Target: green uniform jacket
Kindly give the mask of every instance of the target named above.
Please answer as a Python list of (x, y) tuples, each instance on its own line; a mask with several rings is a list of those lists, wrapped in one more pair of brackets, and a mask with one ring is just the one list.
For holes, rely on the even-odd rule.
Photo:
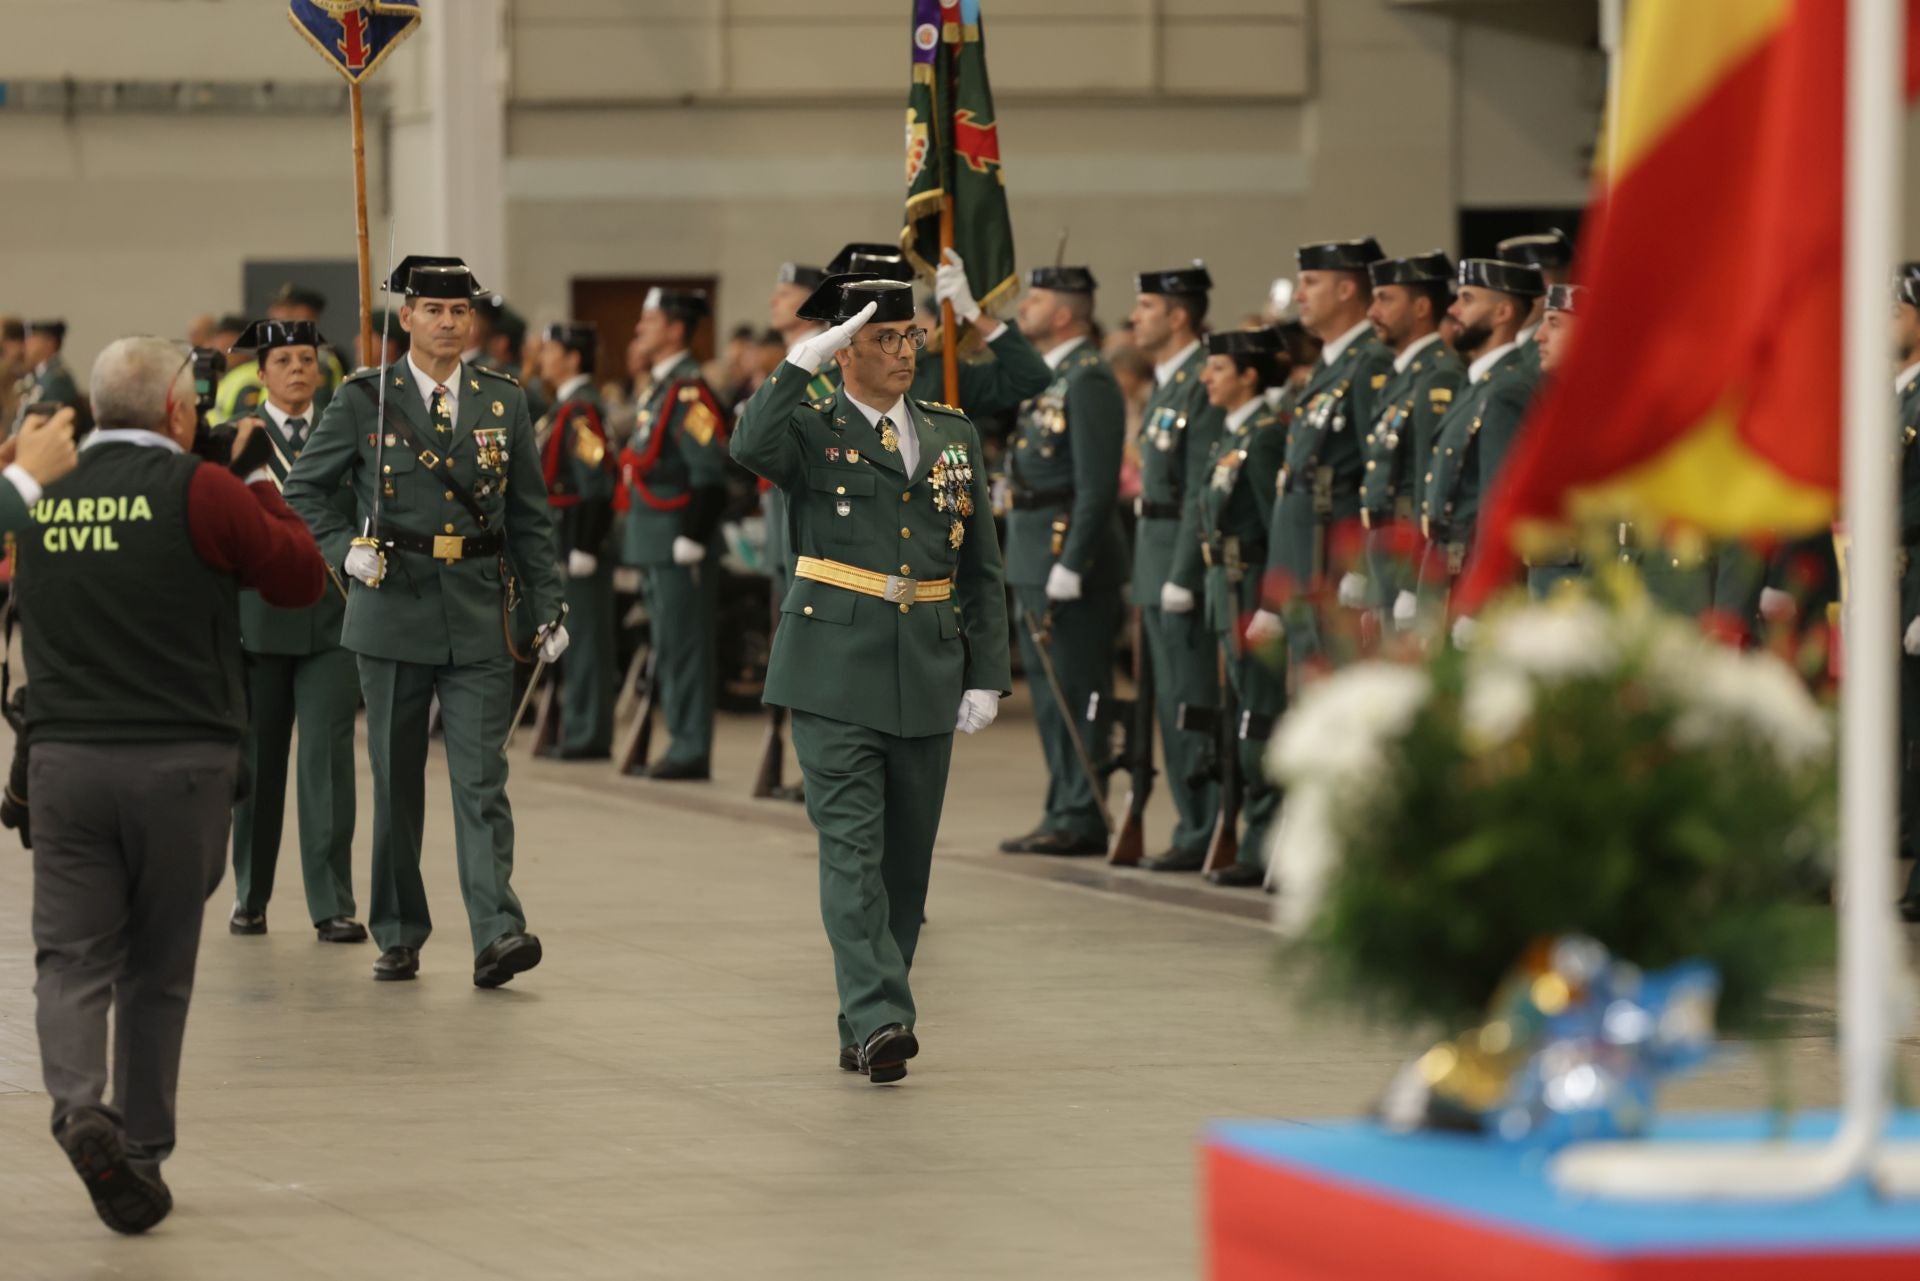
[(1901, 525), (1900, 542), (1905, 551), (1901, 559), (1901, 623), (1903, 632), (1913, 619), (1920, 616), (1920, 377), (1901, 393), (1899, 400), (1901, 491), (1900, 521)]
[(1267, 539), (1275, 502), (1275, 482), (1284, 460), (1287, 442), (1286, 417), (1264, 404), (1236, 428), (1224, 428), (1199, 494), (1199, 530), (1208, 551), (1205, 603), (1209, 625), (1222, 637), (1233, 636), (1239, 618), (1259, 608), (1268, 548)]
[(1439, 424), (1465, 380), (1465, 367), (1456, 354), (1436, 337), (1403, 368), (1392, 373), (1378, 398), (1375, 422), (1362, 442), (1365, 471), (1362, 484), (1362, 506), (1376, 525), (1397, 515), (1417, 514)]
[(1142, 412), (1139, 442), (1142, 503), (1179, 507), (1178, 518), (1143, 516), (1137, 527), (1132, 582), (1134, 603), (1157, 610), (1162, 586), (1170, 581), (1198, 595), (1204, 588), (1194, 488), (1204, 478), (1206, 465), (1222, 428), (1223, 416), (1209, 405), (1199, 376), (1207, 357), (1202, 343), (1182, 362), (1170, 379), (1154, 388)]
[(726, 432), (717, 401), (703, 380), (698, 362), (686, 352), (664, 377), (656, 380), (637, 410), (634, 434), (620, 460), (620, 485), (629, 495), (621, 559), (626, 565), (643, 566), (672, 565), (672, 542), (681, 535), (706, 545), (717, 536), (726, 495)]
[(1425, 489), (1421, 510), (1422, 519), (1429, 523), (1429, 536), (1434, 543), (1470, 543), (1475, 533), (1480, 500), (1495, 480), (1525, 416), (1536, 382), (1523, 343), (1506, 352), (1483, 376), (1455, 397), (1450, 410), (1440, 424), (1430, 470), (1424, 475)]
[(1289, 423), (1285, 464), (1275, 483), (1278, 494), (1270, 527), (1270, 562), (1288, 576), (1295, 591), (1309, 587), (1326, 568), (1315, 562), (1315, 527), (1357, 517), (1360, 507), (1360, 482), (1365, 469), (1361, 453), (1361, 430), (1378, 419), (1380, 399), (1392, 371), (1392, 353), (1368, 331), (1355, 338), (1330, 362), (1323, 358), (1299, 396), (1300, 408)]
[[(607, 553), (612, 524), (611, 509), (617, 484), (610, 464), (612, 446), (606, 443), (604, 409), (590, 381), (540, 419), (535, 435), (550, 504), (554, 507), (558, 552), (562, 558), (576, 550), (598, 557)], [(578, 423), (587, 418), (600, 429), (597, 434), (608, 452), (601, 464), (592, 465), (578, 455)], [(564, 418), (567, 427), (562, 438), (555, 441), (552, 432)]]
[[(345, 604), (337, 584), (347, 581), (336, 572), (317, 603), (298, 610), (267, 605), (256, 592), (243, 590), (239, 598), (241, 641), (246, 652), (265, 655), (307, 656), (338, 648), (341, 642)], [(274, 447), (269, 464), (277, 482), (284, 490), (295, 453), (273, 419), (264, 409), (257, 415)], [(356, 514), (356, 503), (350, 481), (343, 476), (334, 491), (331, 506), (344, 521), (352, 522)]]
[(80, 407), (84, 400), (62, 357), (57, 353), (44, 364), (29, 371), (23, 375), (17, 388), (19, 395), (15, 426), (24, 420), (26, 408), (37, 403), (52, 402), (67, 406)]
[(955, 594), (945, 601), (904, 604), (797, 577), (786, 595), (769, 665), (764, 701), (902, 737), (951, 734), (964, 690), (1011, 691), (1004, 578), (978, 433), (964, 415), (909, 400), (909, 415), (921, 446), (920, 467), (908, 478), (900, 453), (883, 450), (879, 434), (842, 390), (829, 400), (807, 401), (807, 371), (784, 362), (747, 404), (731, 444), (734, 459), (779, 487), (787, 497), (794, 552), (881, 574), (897, 574), (923, 581), (953, 578)]
[(1044, 391), (1024, 406), (1009, 456), (1006, 566), (1007, 580), (1015, 586), (1043, 586), (1056, 559), (1053, 549), (1054, 524), (1063, 517), (1069, 522), (1057, 561), (1081, 576), (1085, 586), (1122, 584), (1126, 577), (1126, 550), (1117, 510), (1119, 473), (1124, 449), (1125, 403), (1118, 382), (1090, 338), (1067, 354)]
[[(419, 441), (441, 455), (487, 516), (486, 530), (397, 438), (381, 459), (391, 492), (382, 499), (382, 525), (420, 535), (474, 535), (505, 530), (507, 557), (519, 573), (523, 634), (557, 617), (562, 597), (551, 517), (527, 406), (518, 385), (499, 375), (464, 364), (454, 372), (460, 389), (456, 421), (451, 433), (436, 433), (407, 360), (402, 360), (388, 369), (387, 410), (404, 418)], [(500, 619), (504, 585), (500, 559), (483, 555), (448, 564), (418, 553), (389, 553), (386, 577), (378, 589), (350, 581), (342, 644), (359, 655), (416, 664), (472, 664), (509, 655)], [(360, 388), (377, 394), (377, 370), (357, 372), (334, 398), (288, 477), (284, 496), (310, 527), (330, 565), (342, 567), (352, 539), (371, 512), (375, 491), (376, 407)], [(359, 515), (350, 519), (332, 505), (343, 478), (351, 482)]]
[[(995, 356), (991, 361), (961, 361), (958, 366), (959, 409), (972, 416), (984, 416), (1010, 410), (1040, 393), (1052, 380), (1052, 370), (1014, 323), (1007, 323), (1001, 332), (988, 346)], [(946, 401), (943, 361), (931, 348), (919, 360), (907, 399), (940, 403)]]

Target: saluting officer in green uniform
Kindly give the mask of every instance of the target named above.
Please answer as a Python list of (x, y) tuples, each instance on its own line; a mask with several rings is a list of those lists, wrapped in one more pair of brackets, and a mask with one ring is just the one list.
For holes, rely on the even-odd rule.
[[(1001, 843), (1004, 852), (1073, 855), (1105, 853), (1108, 836), (1099, 801), (1072, 739), (1077, 731), (1092, 752), (1105, 737), (1083, 727), (1090, 697), (1111, 703), (1113, 642), (1120, 629), (1127, 557), (1117, 509), (1119, 475), (1125, 439), (1125, 403), (1117, 381), (1091, 337), (1096, 281), (1087, 267), (1035, 268), (1019, 313), (1020, 328), (1042, 351), (1054, 380), (1023, 408), (1007, 462), (1005, 572), (1021, 617), (1014, 619), (1049, 778), (1044, 813), (1036, 830)], [(1041, 622), (1061, 692), (1057, 699), (1048, 684), (1027, 617)]]
[(599, 340), (595, 325), (563, 321), (548, 326), (540, 356), (541, 378), (554, 393), (556, 404), (536, 425), (536, 435), (549, 504), (553, 509), (566, 578), (567, 620), (571, 643), (561, 671), (561, 739), (557, 755), (566, 760), (606, 760), (611, 754), (616, 683), (612, 532), (615, 483), (602, 406), (594, 386)]
[(1222, 415), (1208, 405), (1200, 375), (1206, 359), (1202, 336), (1213, 281), (1198, 260), (1190, 267), (1139, 273), (1131, 320), (1137, 345), (1155, 364), (1155, 385), (1143, 408), (1139, 436), (1141, 495), (1134, 503), (1137, 518), (1131, 588), (1133, 602), (1139, 609), (1155, 686), (1155, 714), (1160, 724), (1166, 767), (1164, 778), (1178, 813), (1170, 849), (1140, 864), (1153, 871), (1196, 871), (1202, 866), (1217, 812), (1219, 789), (1211, 774), (1213, 746), (1209, 733), (1179, 727), (1179, 707), (1212, 708), (1219, 703), (1217, 647), (1197, 604), (1205, 582), (1199, 544), (1196, 487), (1206, 480), (1205, 468), (1221, 429)]
[(1417, 518), (1422, 479), (1428, 470), (1438, 426), (1465, 378), (1464, 364), (1440, 338), (1439, 322), (1451, 304), (1454, 267), (1446, 253), (1439, 251), (1379, 261), (1368, 267), (1373, 292), (1368, 314), (1375, 335), (1393, 354), (1391, 373), (1376, 402), (1378, 413), (1362, 442), (1364, 465), (1361, 494), (1361, 520), (1367, 531), (1367, 565), (1372, 605), (1390, 614), (1397, 626), (1412, 625), (1416, 611), (1417, 556), (1407, 554), (1418, 542)]
[[(1299, 277), (1295, 295), (1302, 323), (1323, 342), (1320, 362), (1299, 395), (1300, 408), (1289, 423), (1286, 461), (1275, 481), (1278, 492), (1269, 533), (1270, 569), (1278, 571), (1281, 612), (1260, 610), (1249, 624), (1249, 638), (1256, 646), (1285, 632), (1291, 660), (1311, 658), (1322, 651), (1315, 601), (1328, 572), (1328, 539), (1335, 522), (1358, 519), (1363, 465), (1359, 435), (1378, 420), (1380, 398), (1392, 371), (1392, 354), (1375, 336), (1367, 316), (1371, 302), (1370, 265), (1385, 256), (1374, 237), (1303, 245), (1295, 251)], [(1365, 605), (1369, 589), (1363, 574), (1347, 572), (1338, 586), (1338, 601), (1351, 609)]]
[[(406, 297), (399, 316), (412, 341), (406, 359), (384, 371), (360, 370), (341, 388), (289, 476), (285, 496), (310, 527), (330, 563), (352, 576), (342, 640), (357, 656), (366, 703), (375, 826), (370, 924), (381, 951), (375, 979), (414, 979), (432, 923), (420, 867), (430, 703), (439, 695), (452, 793), (456, 849), (473, 950), (475, 986), (493, 988), (539, 963), (543, 951), (511, 886), (515, 837), (502, 749), (513, 710), (513, 623), (524, 621), (542, 658), (557, 662), (567, 645), (553, 527), (526, 401), (512, 379), (461, 362), (478, 285), (459, 259), (408, 257), (387, 286)], [(353, 485), (363, 533), (332, 504), (343, 479)]]
[[(1905, 269), (1895, 283), (1894, 335), (1902, 366), (1893, 383), (1898, 405), (1898, 444), (1901, 481), (1901, 549), (1899, 557), (1902, 631), (1900, 670), (1901, 716), (1900, 799), (1900, 857), (1920, 858), (1920, 278)], [(1920, 861), (1916, 864), (1898, 906), (1904, 920), (1920, 922)]]
[[(367, 939), (366, 928), (354, 920), (351, 863), (356, 804), (353, 751), (360, 687), (354, 657), (341, 643), (345, 586), (336, 572), (318, 603), (298, 610), (269, 606), (254, 591), (242, 591), (239, 600), (241, 645), (245, 655), (250, 711), (246, 750), (252, 787), (235, 809), (233, 839), (236, 899), (229, 930), (237, 935), (265, 935), (283, 827), (289, 750), (295, 725), (299, 726), (296, 787), (300, 859), (309, 916), (322, 942), (357, 943)], [(267, 464), (282, 487), (316, 428), (314, 397), (324, 378), (318, 330), (310, 321), (253, 323), (238, 343), (257, 352), (265, 396), (253, 415), (273, 448)], [(330, 499), (331, 509), (349, 523), (356, 512), (352, 488), (342, 479)]]
[[(1532, 266), (1539, 269), (1544, 287), (1567, 283), (1574, 258), (1574, 246), (1570, 238), (1558, 228), (1551, 228), (1547, 232), (1509, 237), (1496, 245), (1496, 257), (1502, 261)], [(1535, 303), (1517, 338), (1532, 373), (1537, 378), (1541, 371), (1541, 354), (1537, 341), (1539, 331), (1544, 322), (1544, 294)]]
[(626, 512), (621, 561), (642, 571), (656, 661), (653, 674), (672, 742), (666, 754), (646, 771), (655, 780), (708, 780), (716, 693), (715, 652), (720, 569), (720, 522), (726, 500), (726, 435), (720, 408), (690, 349), (694, 333), (710, 308), (705, 293), (655, 288), (648, 296), (636, 332), (636, 355), (651, 366), (651, 379), (638, 407), (635, 430), (620, 460), (619, 506)]
[(1466, 562), (1475, 536), (1480, 500), (1491, 489), (1523, 420), (1537, 382), (1533, 364), (1517, 339), (1534, 301), (1545, 293), (1538, 268), (1490, 259), (1464, 259), (1458, 266), (1458, 296), (1450, 312), (1461, 326), (1460, 352), (1471, 358), (1465, 386), (1440, 424), (1431, 468), (1424, 478), (1422, 525), (1430, 546), (1422, 574), (1421, 590), (1443, 599)]
[(1228, 675), (1241, 712), (1236, 734), (1239, 775), (1246, 795), (1241, 811), (1246, 824), (1234, 865), (1207, 873), (1210, 882), (1240, 888), (1264, 885), (1267, 833), (1280, 804), (1280, 793), (1268, 777), (1263, 756), (1275, 722), (1286, 706), (1285, 676), (1249, 648), (1243, 624), (1258, 609), (1267, 563), (1269, 528), (1275, 503), (1275, 482), (1284, 461), (1287, 438), (1285, 418), (1273, 410), (1264, 392), (1286, 381), (1285, 337), (1272, 329), (1211, 334), (1203, 377), (1210, 404), (1224, 416), (1221, 435), (1197, 490), (1199, 534), (1206, 566), (1205, 607), (1211, 629), (1225, 656)]
[[(991, 722), (1010, 683), (1003, 574), (978, 432), (957, 410), (906, 398), (926, 331), (914, 329), (911, 287), (863, 272), (828, 279), (808, 311), (834, 317), (834, 328), (800, 343), (748, 403), (732, 441), (733, 457), (786, 491), (796, 555), (795, 576), (771, 656), (765, 699), (791, 710), (793, 743), (804, 774), (807, 809), (819, 836), (822, 915), (836, 961), (840, 1065), (879, 1084), (900, 1079), (919, 1047), (908, 975), (917, 942), (955, 731), (975, 732)], [(807, 401), (806, 386), (830, 356), (838, 362), (844, 385), (830, 399)]]
[(16, 388), (18, 397), (16, 419), (10, 428), (16, 430), (24, 419), (27, 408), (39, 403), (54, 403), (79, 409), (85, 407), (85, 402), (63, 359), (62, 350), (67, 330), (66, 321), (58, 319), (44, 319), (27, 322), (23, 357), (28, 367)]

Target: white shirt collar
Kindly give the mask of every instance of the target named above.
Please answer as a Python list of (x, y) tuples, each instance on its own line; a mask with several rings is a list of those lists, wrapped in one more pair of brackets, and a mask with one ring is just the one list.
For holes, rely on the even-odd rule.
[(1043, 354), (1043, 359), (1051, 369), (1056, 370), (1073, 351), (1088, 340), (1088, 335), (1078, 335), (1053, 347)]
[(1163, 386), (1170, 382), (1180, 369), (1202, 345), (1196, 338), (1179, 352), (1166, 361), (1157, 364), (1155, 368), (1156, 386)]
[(410, 351), (407, 358), (419, 395), (430, 416), (435, 386), (445, 385), (449, 393), (449, 411), (457, 420), (461, 390), (460, 384), (462, 368), (457, 366), (445, 384), (436, 384), (414, 360), (413, 355)]
[[(289, 419), (294, 416), (280, 409), (269, 397), (262, 400), (261, 405), (276, 426), (284, 433)], [(303, 418), (306, 424), (306, 429), (310, 432), (316, 424), (311, 403), (306, 412), (299, 416)]]
[(847, 398), (866, 418), (870, 425), (877, 426), (881, 417), (887, 417), (895, 427), (902, 459), (909, 478), (918, 470), (920, 447), (916, 430), (905, 397), (898, 398), (892, 407), (884, 413), (860, 401), (848, 393)]
[(1916, 361), (1902, 369), (1894, 380), (1895, 396), (1902, 395), (1912, 386), (1916, 379), (1920, 379), (1920, 361)]
[(582, 388), (590, 385), (592, 381), (592, 375), (583, 373), (571, 378), (558, 389), (555, 396), (556, 402), (563, 402), (571, 398)]
[(1337, 338), (1323, 345), (1322, 364), (1331, 365), (1343, 355), (1348, 348), (1364, 334), (1371, 331), (1371, 323), (1363, 319)]
[(671, 355), (656, 363), (651, 372), (651, 381), (657, 385), (667, 380), (671, 370), (685, 359), (690, 358), (690, 352), (683, 350)]
[(1264, 395), (1256, 395), (1243, 405), (1229, 413), (1225, 420), (1225, 429), (1229, 432), (1236, 432), (1257, 412), (1268, 405)]
[(1523, 327), (1516, 337), (1516, 344), (1523, 343), (1533, 340), (1541, 326), (1538, 322)]
[(1495, 347), (1478, 358), (1470, 365), (1468, 372), (1470, 384), (1479, 382), (1493, 366), (1518, 346), (1518, 342), (1514, 341)]
[(883, 412), (864, 403), (848, 393), (847, 398), (866, 418), (870, 425), (876, 426), (881, 416), (890, 419), (897, 429), (908, 428), (911, 424), (905, 397), (899, 397), (891, 408)]
[(1440, 333), (1436, 330), (1411, 344), (1393, 360), (1395, 373), (1404, 372), (1417, 356), (1428, 347), (1440, 341)]
[(177, 454), (185, 452), (178, 442), (171, 437), (145, 429), (111, 428), (97, 428), (82, 441), (79, 448), (83, 450), (106, 444), (126, 443), (146, 447), (161, 448)]

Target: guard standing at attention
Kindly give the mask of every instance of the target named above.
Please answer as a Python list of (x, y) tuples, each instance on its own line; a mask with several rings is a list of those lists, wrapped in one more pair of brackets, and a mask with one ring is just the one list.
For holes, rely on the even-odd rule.
[(665, 756), (647, 769), (648, 778), (668, 781), (709, 780), (716, 688), (717, 610), (722, 571), (719, 560), (721, 518), (726, 502), (726, 432), (722, 411), (690, 349), (694, 333), (710, 308), (705, 293), (657, 288), (649, 293), (635, 334), (636, 355), (651, 367), (650, 381), (638, 407), (635, 431), (621, 457), (617, 507), (626, 512), (621, 561), (642, 571), (656, 661), (654, 678), (672, 742)]
[(561, 671), (561, 760), (606, 760), (611, 754), (616, 679), (612, 534), (615, 479), (601, 402), (594, 386), (598, 348), (598, 331), (593, 324), (562, 322), (548, 326), (540, 352), (540, 375), (557, 402), (535, 428), (549, 504), (553, 508), (566, 578), (565, 594), (571, 643)]
[[(839, 997), (840, 1066), (877, 1084), (900, 1080), (919, 1049), (908, 977), (919, 933), (955, 731), (974, 732), (990, 724), (1011, 682), (1002, 568), (978, 432), (958, 410), (906, 398), (926, 332), (915, 328), (911, 287), (864, 272), (825, 281), (808, 311), (833, 315), (835, 327), (800, 343), (748, 403), (732, 442), (733, 457), (786, 491), (797, 560), (770, 663), (765, 699), (790, 709), (794, 747), (804, 773), (807, 811), (818, 832), (822, 915), (834, 955)], [(830, 357), (838, 362), (844, 385), (831, 399), (807, 401), (806, 385)]]
[[(1111, 703), (1114, 640), (1120, 630), (1127, 556), (1117, 511), (1119, 474), (1125, 441), (1125, 403), (1117, 381), (1091, 337), (1096, 281), (1087, 267), (1035, 268), (1019, 316), (1021, 330), (1041, 346), (1055, 380), (1024, 406), (1007, 460), (1006, 575), (1021, 615), (1014, 620), (1049, 778), (1044, 816), (1035, 831), (1001, 842), (1003, 852), (1073, 855), (1105, 854), (1109, 837), (1095, 785), (1074, 741), (1076, 732), (1090, 751), (1106, 743), (1105, 735), (1084, 722), (1090, 698), (1098, 694), (1101, 707)], [(1040, 621), (1060, 693), (1049, 682), (1028, 618)]]
[[(296, 797), (300, 862), (309, 917), (323, 943), (365, 942), (368, 931), (356, 920), (351, 868), (356, 799), (353, 754), (360, 686), (354, 656), (341, 642), (346, 590), (340, 575), (331, 572), (327, 589), (315, 604), (299, 609), (276, 608), (251, 589), (240, 592), (240, 641), (244, 653), (250, 710), (245, 749), (251, 787), (234, 812), (233, 849), (236, 900), (228, 927), (236, 935), (265, 935), (283, 828), (289, 751), (297, 722)], [(266, 464), (281, 487), (316, 428), (314, 397), (326, 378), (317, 328), (311, 321), (254, 322), (237, 343), (256, 352), (264, 397), (250, 417), (273, 446)], [(344, 479), (335, 488), (329, 506), (349, 522), (356, 512), (352, 489)]]
[[(345, 612), (342, 642), (357, 655), (366, 704), (375, 824), (370, 924), (381, 953), (373, 976), (381, 981), (413, 980), (432, 925), (420, 868), (430, 705), (439, 696), (453, 802), (455, 843), (473, 950), (475, 986), (492, 989), (538, 964), (544, 953), (512, 888), (514, 833), (503, 748), (513, 710), (514, 631), (530, 633), (541, 657), (556, 662), (568, 645), (552, 523), (526, 401), (512, 379), (462, 362), (478, 287), (463, 261), (450, 258), (407, 257), (386, 286), (406, 297), (399, 316), (410, 337), (409, 355), (394, 367), (356, 372), (335, 397), (286, 481), (287, 500), (310, 526), (328, 561), (354, 578)], [(332, 505), (341, 481), (352, 482), (364, 531)]]
[(1155, 364), (1155, 385), (1143, 408), (1139, 438), (1141, 484), (1132, 571), (1132, 600), (1140, 610), (1155, 686), (1155, 714), (1160, 723), (1166, 766), (1165, 778), (1178, 815), (1170, 848), (1140, 865), (1154, 871), (1196, 871), (1202, 866), (1216, 817), (1219, 788), (1211, 772), (1212, 742), (1208, 732), (1180, 728), (1180, 705), (1212, 708), (1220, 701), (1217, 650), (1211, 630), (1197, 609), (1204, 582), (1199, 546), (1194, 487), (1204, 482), (1206, 464), (1221, 428), (1222, 416), (1208, 405), (1200, 374), (1206, 360), (1202, 336), (1213, 281), (1198, 260), (1190, 267), (1140, 273), (1136, 278), (1137, 297), (1131, 317), (1136, 344)]

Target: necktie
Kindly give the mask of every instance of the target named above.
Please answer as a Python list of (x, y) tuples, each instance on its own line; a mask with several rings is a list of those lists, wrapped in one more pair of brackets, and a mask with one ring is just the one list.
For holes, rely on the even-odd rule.
[(307, 419), (300, 417), (288, 418), (284, 427), (291, 447), (296, 454), (302, 447), (307, 426)]
[(897, 452), (899, 448), (899, 439), (893, 423), (889, 417), (883, 415), (876, 423), (882, 447), (889, 452)]
[(437, 385), (434, 390), (431, 407), (431, 413), (436, 431), (443, 433), (451, 432), (452, 422), (449, 389), (443, 385)]

